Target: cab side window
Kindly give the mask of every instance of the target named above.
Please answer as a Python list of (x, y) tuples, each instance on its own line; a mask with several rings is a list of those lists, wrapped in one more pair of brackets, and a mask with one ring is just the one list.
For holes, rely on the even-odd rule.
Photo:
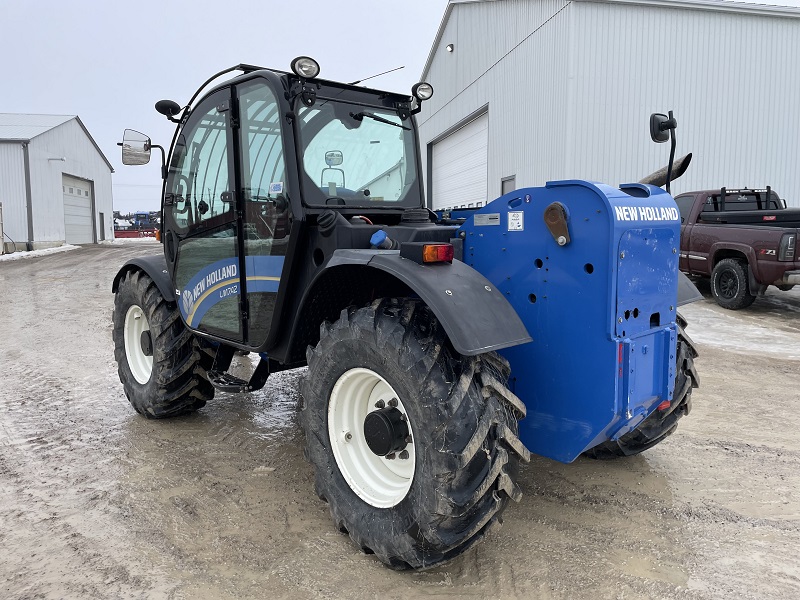
[(229, 114), (229, 91), (225, 90), (215, 94), (194, 112), (176, 141), (168, 178), (167, 193), (171, 195), (173, 216), (177, 231), (184, 232), (193, 227), (213, 226), (233, 218), (235, 212), (229, 169), (228, 139), (226, 133)]

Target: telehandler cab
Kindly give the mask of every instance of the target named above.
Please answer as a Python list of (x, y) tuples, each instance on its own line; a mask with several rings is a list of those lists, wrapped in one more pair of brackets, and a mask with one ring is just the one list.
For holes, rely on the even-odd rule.
[[(158, 101), (156, 109), (178, 125), (168, 156), (146, 136), (127, 129), (122, 150), (124, 164), (147, 164), (153, 146), (161, 150), (164, 176), (161, 235), (163, 255), (129, 260), (115, 277), (114, 344), (121, 382), (133, 408), (147, 418), (166, 418), (198, 410), (218, 392), (240, 393), (261, 389), (272, 372), (308, 365), (299, 406), (308, 459), (316, 472), (316, 493), (329, 504), (335, 526), (391, 568), (428, 568), (461, 554), (499, 522), (509, 500), (520, 500), (517, 471), (533, 452), (569, 463), (583, 453), (607, 458), (641, 452), (669, 436), (691, 405), (695, 350), (676, 311), (697, 292), (678, 272), (679, 217), (672, 197), (652, 184), (629, 184), (616, 188), (575, 179), (514, 191), (461, 218), (439, 218), (424, 206), (415, 114), (434, 91), (428, 83), (416, 84), (410, 96), (318, 79), (318, 63), (300, 56), (289, 73), (242, 64), (209, 78), (184, 108), (172, 101)], [(260, 361), (247, 382), (227, 373), (235, 351), (257, 353)], [(197, 97), (214, 79), (233, 70), (241, 74)], [(675, 128), (665, 116), (655, 124), (660, 136)]]

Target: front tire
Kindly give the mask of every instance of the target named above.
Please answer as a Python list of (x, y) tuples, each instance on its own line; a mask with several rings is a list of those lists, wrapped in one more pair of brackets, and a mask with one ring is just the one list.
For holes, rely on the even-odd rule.
[(712, 271), (711, 282), (712, 294), (718, 304), (724, 308), (732, 310), (736, 310), (748, 307), (755, 301), (756, 296), (750, 292), (747, 268), (747, 263), (738, 259), (727, 258), (719, 261)]
[(183, 325), (176, 304), (166, 301), (152, 279), (143, 271), (129, 271), (120, 282), (117, 290), (113, 315), (113, 336), (119, 377), (128, 400), (137, 412), (150, 419), (168, 418), (196, 411), (214, 397), (214, 389), (205, 375), (213, 362), (211, 351)]
[[(461, 356), (453, 349), (438, 322), (426, 306), (415, 300), (376, 300), (370, 307), (345, 309), (335, 324), (322, 324), (320, 344), (307, 352), (309, 370), (302, 387), (301, 420), (307, 440), (306, 454), (315, 469), (315, 485), (318, 495), (328, 502), (334, 524), (367, 553), (374, 553), (381, 561), (395, 569), (433, 567), (462, 553), (497, 523), (510, 498), (518, 501), (522, 494), (515, 482), (519, 461), (531, 457), (518, 438), (518, 419), (524, 415), (524, 404), (504, 386), (509, 373), (508, 364), (494, 352), (475, 357)], [(387, 437), (396, 442), (389, 457), (373, 451), (377, 440), (364, 431), (369, 414), (383, 413), (394, 419), (395, 427)]]

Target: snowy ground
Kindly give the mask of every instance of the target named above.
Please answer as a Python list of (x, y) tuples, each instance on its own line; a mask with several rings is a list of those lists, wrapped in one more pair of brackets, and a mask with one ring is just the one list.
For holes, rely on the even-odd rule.
[[(80, 247), (80, 246), (66, 244), (58, 247), (29, 251), (18, 251), (11, 253), (0, 255), (0, 262), (18, 260), (30, 258), (35, 258), (68, 251), (74, 250)], [(100, 242), (101, 245), (115, 245), (138, 244), (157, 244), (158, 242), (153, 238), (144, 237), (142, 238), (121, 238)]]
[(800, 360), (800, 286), (786, 293), (772, 287), (748, 309), (735, 311), (724, 310), (711, 300), (707, 282), (699, 279), (697, 285), (709, 299), (683, 307), (679, 310), (690, 322), (689, 334), (696, 342), (735, 352), (750, 355), (772, 356), (785, 359)]
[(57, 247), (30, 251), (18, 251), (13, 253), (0, 255), (0, 262), (9, 261), (13, 261), (23, 259), (40, 257), (69, 251), (77, 249), (80, 246), (70, 245), (65, 245)]

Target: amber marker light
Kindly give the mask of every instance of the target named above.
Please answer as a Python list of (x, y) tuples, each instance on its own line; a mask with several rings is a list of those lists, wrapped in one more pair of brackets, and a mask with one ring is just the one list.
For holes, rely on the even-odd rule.
[(442, 243), (406, 242), (401, 244), (400, 253), (401, 257), (412, 260), (420, 264), (440, 263), (444, 262), (451, 263), (454, 258), (454, 248), (452, 244)]
[(423, 248), (423, 262), (427, 263), (438, 262), (452, 262), (454, 255), (454, 247), (450, 244), (426, 244)]

